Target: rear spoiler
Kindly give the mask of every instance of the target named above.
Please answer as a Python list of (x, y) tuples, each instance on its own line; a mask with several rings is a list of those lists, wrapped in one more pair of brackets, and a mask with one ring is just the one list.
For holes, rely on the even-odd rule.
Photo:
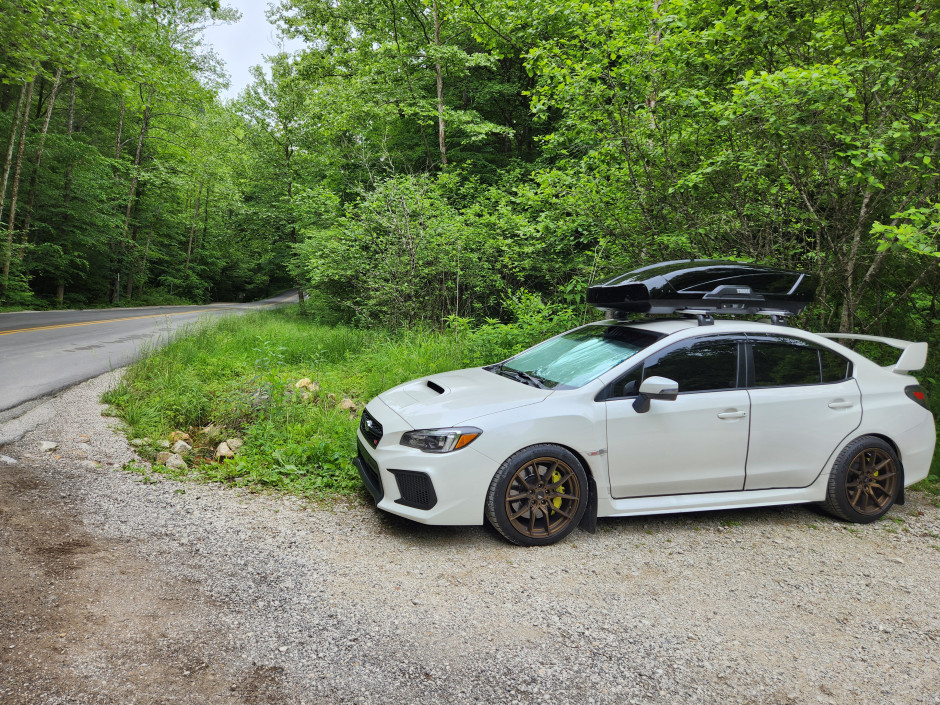
[(924, 342), (913, 342), (892, 338), (858, 334), (826, 333), (818, 333), (821, 337), (838, 340), (843, 339), (860, 340), (880, 343), (900, 349), (902, 352), (898, 360), (893, 366), (889, 366), (891, 371), (900, 374), (922, 369), (926, 363), (928, 344)]

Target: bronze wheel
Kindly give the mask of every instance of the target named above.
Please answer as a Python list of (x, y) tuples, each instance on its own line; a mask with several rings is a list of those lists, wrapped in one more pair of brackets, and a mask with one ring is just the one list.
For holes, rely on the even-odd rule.
[(850, 462), (846, 477), (845, 488), (848, 501), (854, 510), (865, 515), (878, 514), (893, 502), (897, 492), (898, 470), (894, 459), (881, 449), (869, 448), (862, 451)]
[(511, 479), (505, 495), (505, 511), (514, 528), (528, 538), (547, 538), (562, 531), (573, 520), (581, 501), (581, 488), (570, 466), (558, 459), (550, 456), (535, 459), (519, 467)]
[(587, 502), (587, 478), (581, 463), (566, 449), (555, 446), (542, 445), (532, 447), (515, 454), (502, 465), (493, 480), (487, 499), (487, 518), (509, 540), (522, 545), (546, 545), (556, 542), (572, 531), (582, 518)]
[(829, 480), (827, 495), (824, 505), (829, 512), (843, 519), (859, 523), (872, 522), (883, 516), (894, 503), (903, 485), (903, 470), (897, 455), (892, 446), (880, 438), (866, 435), (849, 443), (841, 452), (833, 465)]

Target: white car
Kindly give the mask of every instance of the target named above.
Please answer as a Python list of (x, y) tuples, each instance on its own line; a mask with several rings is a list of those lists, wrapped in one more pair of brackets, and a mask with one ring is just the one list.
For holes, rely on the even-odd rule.
[[(842, 520), (872, 522), (903, 500), (903, 488), (927, 476), (935, 445), (935, 425), (922, 388), (908, 373), (925, 365), (927, 344), (869, 336), (819, 335), (782, 325), (759, 322), (714, 319), (701, 310), (685, 310), (690, 317), (664, 320), (602, 321), (568, 331), (496, 365), (428, 376), (390, 389), (368, 403), (360, 421), (356, 466), (380, 509), (426, 524), (478, 525), (487, 520), (509, 541), (523, 545), (549, 545), (579, 526), (593, 532), (596, 518), (817, 502)], [(885, 343), (903, 350), (896, 364), (885, 368), (832, 340), (853, 337)]]

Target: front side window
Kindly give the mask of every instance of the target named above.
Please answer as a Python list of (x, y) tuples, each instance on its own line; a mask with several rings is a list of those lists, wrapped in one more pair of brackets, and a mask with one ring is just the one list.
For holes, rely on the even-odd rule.
[(664, 377), (678, 382), (679, 392), (698, 392), (731, 389), (738, 387), (738, 344), (735, 339), (724, 337), (713, 337), (683, 342), (652, 357), (644, 365), (643, 379), (655, 376)]
[(544, 388), (569, 389), (580, 387), (623, 362), (663, 337), (663, 334), (612, 323), (586, 326), (569, 332), (533, 347), (502, 363), (486, 368), (491, 371), (527, 384)]
[(714, 336), (704, 339), (686, 340), (651, 356), (642, 365), (638, 365), (612, 384), (607, 398), (635, 396), (642, 380), (654, 376), (661, 376), (678, 382), (679, 393), (726, 390), (738, 388), (738, 342), (736, 338)]

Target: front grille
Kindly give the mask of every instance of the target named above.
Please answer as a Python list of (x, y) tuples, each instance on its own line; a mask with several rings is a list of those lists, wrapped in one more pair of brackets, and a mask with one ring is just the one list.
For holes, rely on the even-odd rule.
[(367, 410), (364, 410), (360, 422), (360, 430), (371, 446), (375, 448), (383, 436), (384, 432), (382, 424), (377, 421)]
[(395, 476), (401, 498), (394, 501), (397, 503), (419, 509), (429, 509), (436, 505), (437, 499), (433, 484), (429, 476), (422, 472), (389, 469), (389, 471)]

